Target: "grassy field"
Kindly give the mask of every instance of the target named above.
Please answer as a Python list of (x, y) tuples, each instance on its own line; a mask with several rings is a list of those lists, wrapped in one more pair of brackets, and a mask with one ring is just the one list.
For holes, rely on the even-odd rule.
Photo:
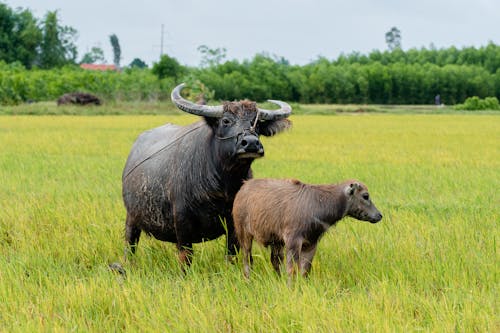
[(315, 183), (328, 183), (356, 177), (368, 185), (372, 197), (385, 219), (375, 225), (347, 218), (321, 240), (309, 279), (298, 279), (292, 288), (272, 270), (266, 249), (256, 246), (254, 272), (248, 282), (243, 277), (240, 266), (224, 262), (224, 239), (195, 245), (194, 265), (185, 276), (179, 270), (174, 245), (142, 237), (134, 263), (125, 264), (127, 279), (108, 270), (108, 263), (122, 261), (124, 219), (125, 213), (121, 199), (121, 172), (132, 142), (141, 131), (167, 122), (188, 124), (197, 118), (190, 116), (0, 116), (0, 332), (89, 332), (135, 331), (148, 332), (396, 332), (419, 331), (446, 332), (500, 332), (499, 282), (500, 160), (500, 115), (470, 115), (417, 115), (373, 114), (328, 116), (314, 115), (293, 116), (294, 128), (285, 134), (265, 139), (266, 156), (254, 163), (255, 177), (292, 177)]

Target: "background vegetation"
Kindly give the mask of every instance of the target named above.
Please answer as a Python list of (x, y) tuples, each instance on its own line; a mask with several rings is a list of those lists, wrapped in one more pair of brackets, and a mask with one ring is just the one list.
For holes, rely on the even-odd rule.
[[(79, 91), (94, 93), (109, 102), (119, 100), (160, 101), (168, 99), (171, 88), (181, 82), (197, 83), (206, 88), (203, 92), (217, 101), (248, 98), (259, 102), (273, 98), (302, 103), (411, 104), (434, 104), (439, 94), (438, 103), (450, 105), (464, 102), (467, 98), (475, 96), (479, 98), (495, 97), (500, 99), (500, 47), (492, 42), (478, 48), (471, 47), (438, 49), (433, 46), (426, 48), (401, 50), (401, 33), (394, 26), (386, 35), (389, 51), (375, 50), (366, 55), (355, 52), (332, 59), (322, 57), (306, 65), (292, 65), (284, 58), (263, 53), (242, 61), (226, 59), (226, 48), (211, 48), (202, 44), (198, 49), (202, 59), (199, 67), (188, 67), (169, 55), (163, 55), (149, 70), (141, 59), (136, 59), (122, 71), (94, 72), (78, 68), (75, 41), (77, 33), (75, 29), (60, 24), (57, 11), (48, 12), (41, 20), (37, 18), (28, 10), (22, 8), (14, 10), (0, 2), (0, 104), (14, 104), (36, 101), (52, 101), (65, 93)], [(111, 34), (109, 39), (113, 47), (113, 61), (116, 67), (120, 67), (121, 50), (117, 35)], [(93, 47), (91, 51), (83, 56), (82, 61), (99, 62), (105, 61), (100, 47)]]
[(496, 97), (487, 97), (483, 99), (476, 96), (474, 96), (466, 99), (464, 103), (455, 105), (455, 110), (500, 110), (500, 103)]
[(376, 225), (345, 219), (321, 240), (310, 278), (288, 288), (285, 280), (275, 276), (268, 259), (268, 251), (256, 246), (255, 269), (250, 281), (244, 281), (241, 266), (224, 263), (224, 239), (196, 245), (193, 267), (185, 277), (177, 265), (175, 246), (143, 236), (134, 262), (123, 266), (127, 271), (127, 279), (108, 271), (108, 264), (122, 259), (124, 211), (121, 199), (121, 172), (132, 142), (141, 131), (168, 122), (186, 124), (196, 120), (193, 116), (152, 116), (54, 117), (0, 116), (0, 251), (0, 330), (11, 332), (42, 331), (180, 331), (187, 332), (256, 331), (344, 332), (349, 331), (435, 331), (494, 332), (499, 330), (498, 210), (500, 178), (498, 115), (469, 115), (387, 115), (293, 116), (294, 128), (289, 132), (265, 139), (266, 157), (254, 163), (255, 177), (295, 177), (307, 182), (320, 183), (334, 182), (353, 177), (361, 179), (369, 186), (373, 199), (384, 214), (384, 219)]
[(486, 48), (472, 49), (417, 50), (384, 52), (374, 52), (367, 56), (351, 55), (332, 61), (322, 58), (305, 66), (289, 65), (286, 60), (262, 54), (257, 55), (251, 60), (241, 61), (233, 60), (207, 67), (193, 68), (180, 65), (175, 58), (166, 55), (151, 69), (128, 68), (121, 72), (109, 71), (104, 72), (86, 71), (76, 67), (68, 66), (49, 70), (35, 69), (28, 70), (19, 64), (0, 63), (0, 104), (14, 104), (29, 101), (54, 100), (65, 92), (84, 91), (93, 93), (109, 101), (122, 100), (167, 100), (171, 89), (179, 82), (202, 82), (213, 94), (214, 100), (230, 100), (247, 98), (258, 101), (279, 97), (284, 100), (303, 103), (411, 104), (435, 104), (435, 95), (440, 94), (440, 102), (447, 104), (463, 103), (467, 97), (500, 97), (500, 47), (490, 43)]

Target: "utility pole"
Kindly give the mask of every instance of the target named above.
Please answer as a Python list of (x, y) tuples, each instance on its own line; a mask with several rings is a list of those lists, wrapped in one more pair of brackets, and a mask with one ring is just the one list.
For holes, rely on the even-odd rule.
[(169, 33), (167, 30), (165, 33), (164, 24), (161, 24), (161, 32), (160, 41), (160, 45), (156, 44), (152, 45), (152, 48), (155, 49), (159, 47), (160, 49), (160, 59), (164, 54), (164, 47), (168, 48), (171, 45), (169, 44), (165, 44), (164, 41), (165, 35), (168, 35), (165, 37), (169, 38)]
[(162, 24), (161, 27), (161, 36), (160, 53), (160, 59), (163, 54), (163, 50), (164, 34), (164, 24)]

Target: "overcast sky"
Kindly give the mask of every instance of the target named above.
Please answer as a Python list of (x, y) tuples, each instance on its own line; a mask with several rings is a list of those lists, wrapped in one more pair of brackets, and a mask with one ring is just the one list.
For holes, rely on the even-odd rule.
[(343, 0), (220, 0), (216, 1), (202, 0), (87, 0), (83, 1), (65, 0), (0, 0), (13, 8), (21, 7), (31, 9), (37, 18), (42, 18), (48, 10), (58, 10), (61, 24), (75, 28), (79, 34), (77, 41), (79, 51), (78, 60), (93, 46), (99, 46), (104, 50), (107, 61), (112, 64), (112, 52), (108, 36), (114, 33), (118, 36), (122, 52), (122, 65), (128, 65), (136, 56), (149, 64), (158, 60), (161, 50), (161, 26), (164, 25), (163, 51), (186, 65), (199, 65), (201, 57), (196, 47), (206, 45), (211, 48), (223, 47), (227, 49), (227, 59), (251, 59), (255, 54), (264, 52), (286, 58), (293, 64), (305, 64), (322, 56), (332, 60), (342, 53), (360, 52), (366, 54), (375, 49), (386, 50), (385, 33), (395, 26), (401, 31), (403, 49), (427, 47), (432, 43), (438, 48), (453, 46), (484, 46), (490, 41), (500, 45), (500, 0)]

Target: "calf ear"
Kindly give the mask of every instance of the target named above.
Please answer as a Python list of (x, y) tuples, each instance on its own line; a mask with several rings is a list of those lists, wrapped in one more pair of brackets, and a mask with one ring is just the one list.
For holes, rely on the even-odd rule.
[(351, 183), (347, 186), (345, 190), (348, 195), (351, 196), (355, 194), (356, 190), (357, 190), (361, 187), (359, 183), (355, 182)]
[(259, 126), (259, 134), (266, 136), (272, 136), (283, 131), (288, 129), (292, 127), (292, 123), (289, 119), (285, 118), (285, 119), (266, 121), (260, 122), (258, 126)]

